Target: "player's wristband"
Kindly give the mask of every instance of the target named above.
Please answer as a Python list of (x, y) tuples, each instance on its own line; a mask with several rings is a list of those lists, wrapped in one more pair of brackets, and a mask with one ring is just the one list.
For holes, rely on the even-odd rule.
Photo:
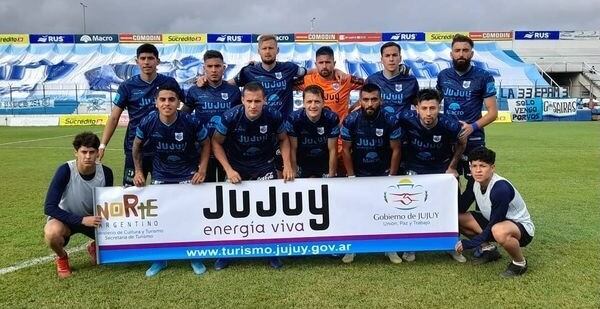
[(105, 149), (106, 148), (106, 144), (101, 143), (98, 148), (99, 149)]
[(479, 127), (477, 123), (478, 122), (474, 122), (470, 124), (472, 125), (471, 126), (473, 130), (474, 131), (475, 131), (479, 129)]

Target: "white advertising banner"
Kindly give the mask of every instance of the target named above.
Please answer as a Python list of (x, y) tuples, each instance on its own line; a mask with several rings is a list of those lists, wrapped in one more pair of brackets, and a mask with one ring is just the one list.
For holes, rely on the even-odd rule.
[(458, 236), (457, 193), (457, 180), (449, 174), (428, 175), (351, 178), (302, 179), (285, 183), (281, 180), (257, 181), (245, 181), (240, 184), (208, 183), (197, 185), (157, 185), (140, 188), (128, 187), (95, 188), (96, 213), (104, 219), (96, 232), (100, 263), (178, 259), (268, 256), (305, 255), (364, 252), (452, 250)]
[(575, 116), (577, 111), (577, 99), (573, 98), (557, 99), (549, 99), (543, 98), (543, 116), (565, 117), (570, 116)]

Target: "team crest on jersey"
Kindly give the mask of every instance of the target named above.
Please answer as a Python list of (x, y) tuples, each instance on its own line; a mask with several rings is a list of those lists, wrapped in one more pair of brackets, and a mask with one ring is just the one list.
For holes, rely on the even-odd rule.
[(228, 93), (221, 93), (221, 96), (223, 100), (228, 100)]
[(433, 135), (433, 142), (437, 143), (441, 141), (441, 135)]
[(180, 142), (181, 141), (183, 140), (183, 132), (175, 132), (175, 140)]
[(334, 83), (333, 82), (332, 87), (335, 91), (338, 91), (340, 88), (340, 84), (338, 83)]
[(275, 72), (275, 76), (277, 79), (281, 79), (282, 77), (282, 73), (280, 72)]
[(398, 92), (402, 92), (402, 84), (395, 84), (395, 91)]
[(383, 136), (384, 129), (383, 131), (382, 127), (380, 130), (380, 128), (376, 128), (376, 132), (375, 132), (377, 137), (379, 137)]
[(323, 135), (324, 133), (324, 127), (317, 127), (317, 132), (319, 135)]
[(463, 87), (464, 89), (468, 89), (470, 87), (471, 81), (463, 81)]
[(267, 133), (267, 125), (261, 125), (260, 128), (260, 133), (265, 134), (263, 133)]

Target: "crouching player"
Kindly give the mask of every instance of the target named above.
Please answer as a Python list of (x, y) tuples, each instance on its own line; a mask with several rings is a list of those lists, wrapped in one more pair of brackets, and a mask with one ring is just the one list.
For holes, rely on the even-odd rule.
[[(160, 86), (157, 91), (156, 104), (157, 111), (151, 113), (143, 119), (136, 131), (136, 135), (133, 145), (133, 156), (135, 168), (134, 181), (135, 186), (144, 186), (146, 181), (143, 171), (143, 157), (142, 148), (154, 151), (152, 177), (152, 184), (182, 184), (187, 183), (198, 184), (204, 181), (210, 153), (210, 145), (206, 128), (200, 123), (189, 115), (185, 113), (177, 111), (180, 101), (178, 89), (170, 86)], [(167, 261), (155, 261), (146, 272), (146, 276), (150, 277), (156, 275), (167, 266)], [(190, 263), (195, 274), (200, 275), (207, 270), (200, 260), (194, 260)]]
[[(520, 194), (512, 184), (504, 178), (495, 173), (495, 153), (491, 150), (484, 147), (480, 147), (473, 150), (469, 155), (470, 170), (475, 180), (473, 191), (474, 195), (468, 203), (472, 203), (474, 198), (479, 206), (480, 212), (471, 211), (459, 215), (459, 227), (462, 234), (470, 238), (461, 240), (455, 246), (456, 252), (460, 253), (466, 249), (472, 249), (488, 241), (495, 241), (506, 250), (512, 259), (505, 271), (501, 275), (505, 277), (513, 277), (523, 275), (528, 269), (527, 262), (523, 255), (521, 248), (529, 244), (534, 236), (534, 227), (525, 203)], [(484, 246), (481, 258), (487, 262), (499, 259), (500, 255), (494, 246), (490, 246), (490, 251)]]
[[(59, 167), (54, 176), (47, 193), (44, 211), (48, 218), (44, 231), (45, 240), (48, 245), (57, 255), (55, 260), (58, 276), (64, 279), (72, 274), (67, 253), (64, 249), (72, 235), (79, 233), (84, 234), (90, 238), (95, 240), (95, 229), (101, 222), (101, 217), (93, 215), (94, 201), (94, 187), (113, 186), (113, 174), (111, 169), (97, 162), (100, 140), (96, 135), (90, 132), (85, 132), (76, 136), (73, 142), (76, 159), (65, 163)], [(96, 247), (93, 240), (87, 247), (92, 265), (96, 265)]]

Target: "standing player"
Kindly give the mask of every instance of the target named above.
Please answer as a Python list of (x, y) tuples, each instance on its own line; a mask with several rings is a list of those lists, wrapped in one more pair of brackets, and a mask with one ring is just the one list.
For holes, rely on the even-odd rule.
[[(438, 74), (437, 87), (443, 97), (445, 114), (455, 116), (463, 122), (463, 135), (468, 138), (465, 153), (469, 153), (473, 149), (485, 145), (485, 137), (483, 128), (494, 121), (497, 116), (496, 93), (494, 77), (488, 72), (470, 64), (474, 54), (473, 49), (474, 43), (469, 37), (458, 34), (453, 37), (450, 55), (453, 63), (452, 67), (443, 70)], [(473, 178), (471, 177), (468, 163), (464, 155), (458, 167), (458, 172), (467, 179), (467, 185), (461, 199), (468, 199), (465, 195), (472, 195)], [(488, 112), (485, 116), (480, 115), (484, 104)], [(460, 214), (466, 212), (470, 205), (466, 205), (467, 209), (459, 209)]]
[[(140, 74), (136, 75), (125, 81), (119, 86), (114, 101), (114, 105), (110, 116), (104, 129), (99, 150), (99, 161), (103, 158), (105, 148), (108, 144), (117, 126), (120, 117), (123, 111), (127, 108), (129, 117), (129, 121), (124, 141), (125, 163), (123, 181), (123, 185), (133, 185), (134, 169), (134, 164), (132, 156), (132, 147), (136, 132), (136, 129), (142, 119), (155, 109), (155, 101), (157, 88), (164, 85), (177, 89), (179, 96), (183, 98), (183, 93), (179, 87), (179, 85), (174, 78), (157, 73), (157, 67), (160, 62), (157, 48), (151, 44), (142, 44), (137, 48), (136, 55), (136, 62), (140, 69)], [(152, 153), (149, 151), (144, 151), (143, 164), (142, 168), (145, 176), (152, 171)]]
[[(456, 117), (440, 113), (440, 95), (435, 89), (424, 89), (418, 92), (416, 111), (407, 110), (400, 114), (399, 119), (403, 134), (402, 140), (404, 153), (403, 160), (408, 175), (425, 174), (435, 174), (448, 173), (457, 176), (457, 166), (466, 145), (465, 137), (459, 138), (461, 131), (461, 124)], [(411, 262), (415, 260), (415, 252), (406, 252), (401, 256), (405, 260)], [(459, 262), (466, 262), (466, 258), (452, 251), (452, 257)]]
[[(72, 274), (67, 253), (64, 249), (68, 243), (71, 236), (78, 233), (84, 234), (93, 240), (95, 236), (95, 228), (99, 226), (102, 220), (100, 216), (94, 216), (94, 187), (113, 186), (113, 174), (111, 169), (97, 162), (100, 140), (96, 135), (90, 132), (84, 132), (76, 136), (73, 142), (76, 160), (69, 161), (59, 167), (54, 176), (48, 190), (44, 208), (44, 212), (48, 217), (44, 230), (44, 237), (47, 244), (57, 255), (55, 260), (58, 276), (64, 279)], [(92, 263), (96, 265), (96, 251), (95, 240), (86, 246)]]
[[(206, 130), (203, 125), (189, 115), (176, 111), (180, 104), (179, 93), (179, 88), (163, 85), (157, 89), (156, 106), (157, 110), (146, 116), (136, 130), (136, 135), (133, 145), (133, 156), (135, 168), (134, 185), (139, 186), (144, 186), (146, 182), (143, 166), (143, 144), (148, 145), (144, 149), (154, 153), (152, 164), (153, 164), (152, 184), (181, 184), (188, 183), (197, 184), (204, 181), (210, 152), (210, 145)], [(167, 266), (167, 261), (155, 261), (146, 272), (146, 276), (150, 277), (156, 275)], [(193, 271), (198, 275), (204, 273), (206, 269), (202, 262), (194, 259), (191, 263)], [(201, 144), (201, 153), (198, 153), (196, 143)]]
[(337, 166), (337, 143), (339, 135), (339, 118), (334, 112), (324, 107), (324, 96), (323, 89), (316, 85), (310, 85), (304, 89), (303, 95), (304, 107), (293, 112), (288, 119), (286, 123), (286, 128), (287, 134), (290, 140), (291, 150), (291, 164), (294, 171), (298, 171), (297, 176), (301, 178), (318, 177), (335, 177)]
[[(214, 130), (213, 120), (227, 110), (237, 105), (241, 104), (241, 94), (238, 87), (223, 81), (223, 76), (225, 68), (224, 60), (222, 55), (219, 51), (213, 50), (207, 50), (203, 56), (204, 62), (204, 72), (206, 79), (206, 84), (201, 87), (195, 85), (190, 88), (187, 93), (185, 103), (181, 110), (188, 112), (194, 112), (194, 115), (201, 123), (206, 124), (210, 135)], [(209, 160), (207, 172), (206, 182), (224, 181), (225, 177), (225, 172), (221, 166), (212, 155)]]
[[(469, 160), (472, 174), (475, 180), (473, 189), (474, 197), (481, 212), (473, 211), (459, 214), (459, 226), (462, 234), (470, 238), (459, 241), (456, 245), (456, 252), (460, 253), (464, 250), (478, 247), (485, 242), (494, 240), (504, 248), (512, 259), (505, 271), (501, 275), (505, 277), (513, 277), (523, 275), (528, 269), (527, 262), (523, 255), (521, 247), (527, 246), (533, 238), (535, 229), (524, 201), (520, 194), (509, 181), (495, 173), (495, 153), (483, 146), (472, 151), (469, 155)], [(480, 259), (486, 262), (499, 259), (500, 255), (495, 247), (484, 251)], [(474, 201), (470, 199), (469, 204)]]
[(398, 114), (410, 109), (416, 102), (417, 93), (419, 89), (418, 81), (414, 76), (409, 74), (409, 68), (402, 63), (401, 46), (394, 42), (387, 42), (381, 46), (380, 51), (383, 70), (370, 75), (365, 82), (375, 84), (380, 87), (383, 107), (386, 111)]
[[(380, 89), (375, 84), (365, 84), (360, 91), (359, 100), (361, 109), (354, 111), (344, 120), (341, 132), (341, 136), (343, 140), (343, 157), (348, 177), (381, 176), (396, 175), (399, 167), (401, 145), (400, 141), (401, 133), (395, 115), (389, 114), (381, 109)], [(401, 263), (402, 259), (394, 252), (385, 253), (393, 264)], [(356, 254), (346, 254), (341, 261), (351, 264)]]
[[(258, 82), (250, 82), (245, 85), (242, 94), (242, 104), (227, 111), (215, 121), (215, 131), (212, 138), (212, 143), (214, 154), (225, 170), (228, 180), (232, 183), (238, 183), (244, 180), (264, 180), (275, 179), (277, 174), (274, 160), (277, 143), (281, 150), (283, 161), (283, 180), (294, 180), (294, 174), (291, 167), (290, 159), (290, 146), (288, 137), (285, 133), (283, 120), (281, 115), (278, 111), (265, 108), (265, 90)], [(217, 270), (226, 268), (229, 263), (227, 259), (218, 259), (214, 265)], [(284, 265), (277, 257), (269, 258), (270, 265), (274, 268), (279, 269)]]

